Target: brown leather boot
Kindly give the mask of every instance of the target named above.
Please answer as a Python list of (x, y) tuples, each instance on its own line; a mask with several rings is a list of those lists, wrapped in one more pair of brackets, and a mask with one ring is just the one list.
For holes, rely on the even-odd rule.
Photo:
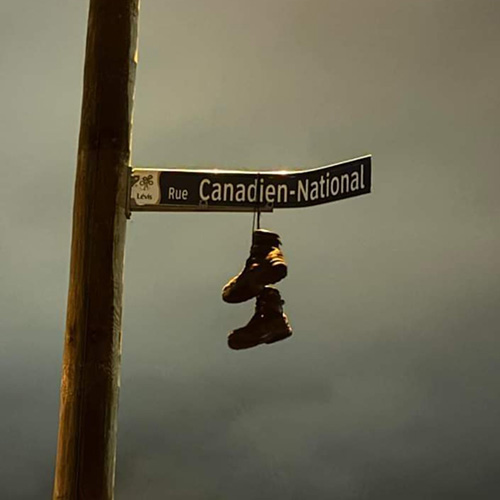
[(250, 254), (242, 271), (225, 285), (222, 291), (222, 297), (225, 302), (232, 303), (238, 303), (243, 302), (258, 295), (266, 285), (277, 283), (287, 275), (287, 265), (280, 247), (281, 243), (279, 234), (261, 229), (253, 232), (253, 239)]
[(264, 343), (269, 344), (288, 338), (292, 335), (292, 330), (287, 317), (283, 311), (283, 306), (284, 302), (281, 298), (279, 291), (273, 287), (266, 286), (257, 297), (255, 312), (247, 325), (231, 332), (228, 337), (228, 345), (231, 349), (240, 350), (250, 348)]

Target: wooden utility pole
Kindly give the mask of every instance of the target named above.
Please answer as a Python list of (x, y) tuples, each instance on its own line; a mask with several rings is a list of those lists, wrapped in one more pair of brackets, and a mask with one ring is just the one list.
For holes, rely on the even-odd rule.
[(58, 443), (53, 500), (113, 500), (116, 448), (117, 416), (121, 351), (121, 335), (123, 268), (127, 202), (127, 185), (131, 146), (131, 125), (136, 64), (138, 6), (139, 0), (90, 0), (84, 74), (84, 82), (74, 202), (70, 276), (62, 374)]

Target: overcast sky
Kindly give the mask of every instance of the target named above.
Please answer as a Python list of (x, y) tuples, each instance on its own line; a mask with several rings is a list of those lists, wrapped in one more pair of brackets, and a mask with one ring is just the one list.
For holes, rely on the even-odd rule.
[[(248, 214), (193, 214), (135, 213), (127, 229), (122, 382), (120, 401), (116, 500), (304, 500), (496, 500), (499, 496), (500, 349), (498, 307), (500, 299), (500, 137), (500, 2), (492, 0), (143, 0), (140, 16), (139, 62), (136, 92), (133, 163), (139, 167), (312, 168), (372, 153), (373, 192), (369, 195), (311, 208), (283, 210), (263, 215), (263, 225), (281, 234), (290, 275), (279, 286), (295, 334), (284, 342), (239, 352), (230, 351), (225, 343), (229, 331), (247, 323), (253, 313), (253, 302), (228, 306), (219, 296), (223, 284), (240, 270), (248, 254), (252, 219)], [(0, 498), (9, 500), (50, 498), (56, 447), (60, 373), (68, 280), (71, 218), (88, 2), (73, 0), (18, 0), (0, 4), (0, 67), (2, 179), (0, 186), (0, 324)]]

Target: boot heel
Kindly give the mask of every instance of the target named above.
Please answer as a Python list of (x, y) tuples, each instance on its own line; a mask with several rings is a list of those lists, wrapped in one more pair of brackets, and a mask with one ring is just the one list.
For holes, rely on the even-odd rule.
[(273, 284), (283, 279), (287, 276), (287, 266), (284, 262), (279, 262), (271, 265), (271, 268), (269, 272), (270, 283)]
[(287, 330), (289, 331), (285, 331), (281, 332), (274, 336), (266, 340), (265, 339), (265, 343), (270, 345), (279, 341), (284, 340), (292, 336), (292, 330)]

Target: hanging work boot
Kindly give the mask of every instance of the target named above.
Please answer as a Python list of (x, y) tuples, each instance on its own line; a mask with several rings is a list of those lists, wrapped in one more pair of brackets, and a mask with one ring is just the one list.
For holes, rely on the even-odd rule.
[(283, 311), (283, 306), (284, 302), (281, 298), (279, 291), (275, 288), (266, 286), (257, 297), (255, 311), (254, 315), (246, 326), (237, 329), (231, 332), (228, 338), (228, 345), (231, 349), (240, 350), (250, 348), (264, 343), (269, 344), (288, 338), (292, 335), (292, 330), (287, 317)]
[(222, 297), (225, 302), (232, 303), (238, 303), (243, 302), (258, 295), (266, 285), (277, 283), (287, 275), (287, 266), (282, 252), (280, 248), (281, 242), (278, 234), (270, 231), (260, 229), (253, 232), (252, 244), (250, 254), (242, 271), (225, 285), (222, 291)]

